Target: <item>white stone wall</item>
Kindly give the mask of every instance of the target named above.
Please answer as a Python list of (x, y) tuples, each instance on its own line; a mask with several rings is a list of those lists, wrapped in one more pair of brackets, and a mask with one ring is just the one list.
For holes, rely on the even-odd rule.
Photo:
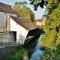
[(22, 44), (24, 44), (26, 38), (28, 33), (28, 30), (23, 27), (22, 26), (18, 24), (11, 18), (10, 21), (10, 31), (16, 31), (17, 35), (16, 36), (16, 42)]
[(5, 13), (4, 12), (0, 12), (0, 27), (4, 27), (2, 26), (6, 27), (6, 23), (4, 21), (4, 17)]
[(36, 22), (36, 25), (41, 26), (42, 24), (42, 22)]
[(0, 44), (2, 40), (2, 43), (5, 43), (9, 42), (7, 43), (11, 42), (11, 38), (10, 33), (7, 33), (0, 35)]
[(0, 32), (3, 31), (7, 30), (6, 29), (6, 21), (8, 17), (8, 16), (12, 16), (17, 17), (17, 15), (16, 14), (12, 14), (3, 12), (0, 12)]

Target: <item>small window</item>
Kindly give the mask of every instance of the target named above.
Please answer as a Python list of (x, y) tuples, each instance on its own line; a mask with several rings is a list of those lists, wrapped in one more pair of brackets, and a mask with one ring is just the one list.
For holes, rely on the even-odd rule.
[(7, 17), (5, 12), (4, 17), (4, 22), (6, 22), (7, 18), (6, 20)]

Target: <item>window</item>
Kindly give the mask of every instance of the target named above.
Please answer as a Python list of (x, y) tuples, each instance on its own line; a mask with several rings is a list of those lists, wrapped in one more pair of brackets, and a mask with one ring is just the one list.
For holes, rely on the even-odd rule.
[(7, 17), (5, 12), (4, 17), (4, 22), (6, 22), (6, 19)]

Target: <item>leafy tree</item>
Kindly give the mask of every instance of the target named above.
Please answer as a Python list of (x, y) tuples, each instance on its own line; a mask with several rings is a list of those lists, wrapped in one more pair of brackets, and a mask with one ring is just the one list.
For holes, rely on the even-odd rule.
[(44, 4), (45, 5), (49, 2), (42, 0), (30, 0), (30, 4), (33, 5), (34, 5), (34, 10), (38, 10), (37, 9), (39, 5), (41, 8), (44, 8)]
[[(60, 36), (60, 0), (41, 0), (41, 2), (39, 1), (39, 3), (36, 4), (36, 5), (42, 2), (42, 1), (44, 1), (44, 3), (42, 3), (43, 7), (45, 4), (48, 4), (46, 5), (46, 12), (48, 10), (49, 12), (46, 17), (47, 17), (45, 26), (43, 26), (43, 28), (46, 34), (46, 40), (43, 43), (42, 45), (50, 48), (50, 49), (52, 49), (52, 50), (56, 50), (56, 48), (60, 44), (60, 37), (59, 37)], [(34, 3), (35, 0), (31, 0), (33, 2), (32, 4), (34, 5), (33, 3)], [(37, 2), (38, 0), (36, 0)], [(37, 8), (39, 8), (37, 7)], [(46, 2), (46, 3), (45, 3)], [(39, 6), (39, 5), (38, 5)], [(40, 6), (41, 6), (41, 5)]]
[(13, 8), (14, 10), (19, 12), (19, 14), (21, 14), (25, 19), (33, 21), (35, 20), (34, 14), (31, 10), (31, 9), (26, 6), (27, 2), (15, 2), (15, 4)]
[[(60, 32), (60, 2), (57, 0), (52, 0), (48, 1), (47, 9), (48, 7), (49, 11), (49, 12), (47, 16), (46, 25), (43, 27), (46, 33), (46, 41), (44, 43), (46, 46), (54, 50), (55, 48), (56, 50), (56, 45), (57, 47), (60, 43), (60, 36), (59, 38)], [(47, 42), (48, 42), (48, 43), (47, 44)]]
[(26, 7), (27, 2), (23, 1), (25, 2), (15, 2), (14, 7), (19, 7), (23, 6)]

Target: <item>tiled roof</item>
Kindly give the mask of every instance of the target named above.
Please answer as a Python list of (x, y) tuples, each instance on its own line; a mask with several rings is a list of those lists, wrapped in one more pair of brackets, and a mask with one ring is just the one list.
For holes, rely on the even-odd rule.
[(0, 2), (0, 12), (2, 12), (14, 14), (14, 12), (11, 7), (11, 6)]
[(22, 15), (17, 11), (15, 11), (15, 13), (17, 16), (18, 17), (22, 17)]
[(13, 17), (11, 16), (12, 19), (17, 23), (26, 29), (30, 31), (31, 30), (38, 28), (34, 23), (28, 20), (23, 19), (25, 18), (19, 17)]
[(43, 22), (43, 19), (37, 19), (37, 22)]

